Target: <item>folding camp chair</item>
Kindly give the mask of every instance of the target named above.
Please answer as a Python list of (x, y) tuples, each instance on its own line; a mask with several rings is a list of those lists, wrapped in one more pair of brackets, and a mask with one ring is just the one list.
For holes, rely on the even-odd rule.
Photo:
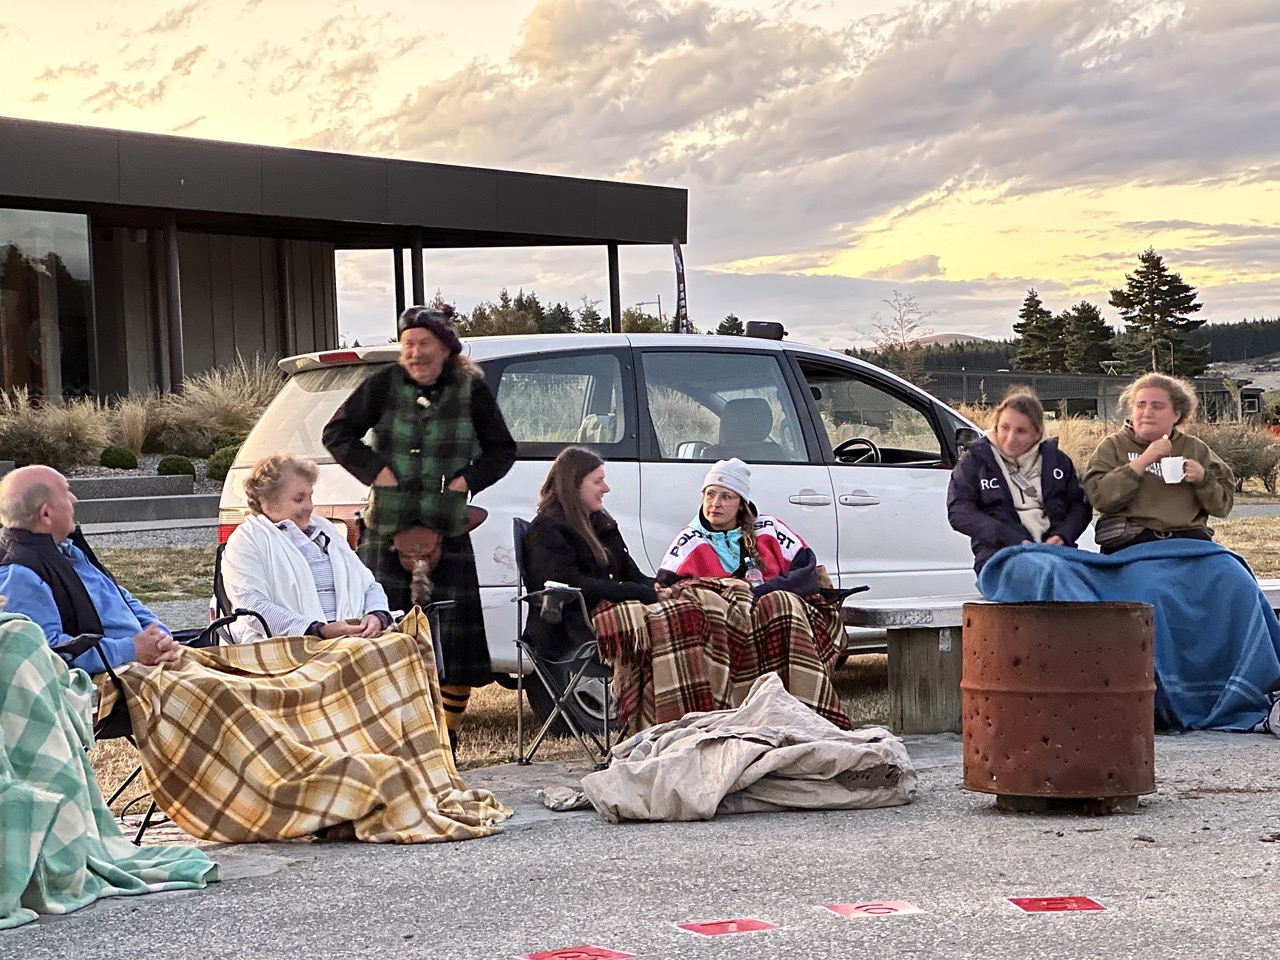
[[(516, 603), (538, 610), (544, 622), (561, 623), (564, 607), (576, 602), (593, 639), (580, 645), (565, 660), (542, 656), (524, 634), (525, 615), (519, 615), (519, 635), (516, 640), (518, 664), (517, 679), (517, 763), (528, 765), (554, 724), (560, 720), (577, 740), (596, 769), (606, 767), (610, 748), (610, 722), (612, 714), (609, 686), (612, 670), (600, 662), (592, 623), (581, 589), (564, 584), (550, 583), (540, 590), (524, 593), (526, 578), (523, 545), (530, 523), (520, 518), (513, 520), (514, 552), (518, 578)], [(552, 708), (526, 752), (524, 748), (523, 711), (524, 672), (523, 665), (525, 656), (529, 657), (537, 677), (551, 697)], [(592, 679), (601, 681), (604, 688), (603, 742), (595, 732), (584, 727), (567, 707), (584, 682)], [(562, 683), (559, 678), (562, 674), (567, 678)]]
[[(95, 741), (124, 738), (136, 748), (124, 690), (118, 675), (111, 666), (101, 645), (101, 634), (82, 634), (68, 642), (52, 648), (69, 665), (78, 657), (91, 650), (96, 651), (106, 669), (107, 678), (117, 695), (110, 710), (95, 721), (93, 733)], [(184, 645), (197, 648), (217, 645), (222, 631), (226, 626), (243, 616), (250, 616), (258, 619), (266, 631), (266, 621), (254, 611), (238, 610), (233, 613), (216, 619), (208, 627), (173, 632), (174, 638)], [(140, 763), (114, 790), (106, 801), (109, 808), (143, 771)], [(141, 838), (152, 822), (157, 806), (152, 799), (133, 840), (135, 845), (140, 844)]]

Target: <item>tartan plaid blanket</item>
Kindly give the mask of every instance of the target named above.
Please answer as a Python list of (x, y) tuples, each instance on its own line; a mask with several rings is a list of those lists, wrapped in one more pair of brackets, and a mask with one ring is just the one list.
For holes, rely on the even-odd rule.
[(621, 722), (635, 731), (657, 724), (679, 720), (686, 714), (740, 707), (757, 678), (776, 671), (788, 692), (843, 730), (852, 727), (830, 679), (846, 640), (838, 606), (818, 597), (802, 598), (780, 589), (755, 599), (743, 580), (703, 578), (678, 582), (676, 598), (648, 605), (635, 601), (601, 604), (593, 617), (603, 661), (613, 666), (613, 686)]
[(306, 836), (350, 821), (359, 840), (402, 843), (464, 840), (492, 835), (512, 812), (486, 790), (467, 790), (452, 761), (426, 617), (415, 608), (394, 631), (373, 639), (289, 637), (226, 647), (184, 650), (178, 662), (158, 668), (128, 667), (121, 676), (149, 791), (170, 818), (194, 837), (227, 842), (269, 841)]
[(43, 914), (68, 914), (102, 897), (199, 888), (218, 879), (218, 867), (201, 851), (185, 846), (137, 847), (125, 839), (104, 801), (85, 752), (93, 737), (89, 717), (93, 683), (84, 671), (70, 669), (50, 650), (42, 629), (24, 617), (0, 613), (0, 929), (19, 926)]

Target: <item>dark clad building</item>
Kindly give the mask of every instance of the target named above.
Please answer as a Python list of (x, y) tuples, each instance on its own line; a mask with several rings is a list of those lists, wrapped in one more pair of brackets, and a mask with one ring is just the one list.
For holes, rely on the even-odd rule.
[[(189, 374), (252, 355), (279, 356), (331, 348), (337, 345), (335, 250), (386, 249), (394, 262), (398, 308), (426, 299), (422, 251), (434, 248), (568, 245), (603, 245), (602, 270), (609, 274), (612, 318), (619, 323), (618, 250), (622, 245), (687, 241), (687, 191), (680, 189), (237, 144), (0, 118), (0, 373), (3, 388), (27, 387), (34, 395), (118, 395), (145, 389), (169, 390)], [(404, 250), (410, 251), (409, 284), (404, 275)]]

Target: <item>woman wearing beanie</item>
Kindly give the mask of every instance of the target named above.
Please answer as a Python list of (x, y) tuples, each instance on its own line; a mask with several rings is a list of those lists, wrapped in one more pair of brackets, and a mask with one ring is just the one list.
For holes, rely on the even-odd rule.
[(675, 536), (656, 573), (658, 603), (638, 610), (636, 602), (602, 603), (592, 613), (603, 660), (614, 668), (613, 686), (620, 713), (636, 729), (679, 719), (689, 713), (739, 707), (760, 676), (774, 672), (792, 695), (843, 730), (852, 726), (831, 680), (846, 641), (838, 603), (823, 597), (814, 553), (793, 530), (774, 517), (759, 515), (750, 500), (750, 467), (737, 458), (716, 463), (704, 480), (702, 505), (692, 523)]
[[(442, 691), (450, 737), (454, 745), (471, 689), (493, 681), (468, 518), (468, 499), (503, 478), (515, 462), (517, 447), (478, 365), (465, 356), (453, 326), (452, 306), (410, 306), (399, 317), (400, 362), (377, 372), (356, 388), (323, 429), (323, 443), (335, 460), (371, 489), (358, 554), (385, 589), (391, 606), (407, 610), (415, 603), (413, 577), (421, 589), (424, 570), (404, 561), (394, 548), (398, 534), (428, 534), (415, 542), (433, 544), (421, 554), (430, 558), (430, 600), (455, 602), (440, 613), (443, 678)], [(362, 439), (372, 429), (373, 447)]]
[(760, 514), (750, 499), (750, 467), (740, 459), (734, 458), (715, 463), (704, 479), (701, 506), (691, 523), (676, 534), (661, 563), (656, 578), (665, 586), (684, 579), (703, 577), (717, 578), (730, 577), (747, 581), (756, 597), (781, 589), (806, 597), (820, 593), (816, 556), (799, 535), (775, 517)]

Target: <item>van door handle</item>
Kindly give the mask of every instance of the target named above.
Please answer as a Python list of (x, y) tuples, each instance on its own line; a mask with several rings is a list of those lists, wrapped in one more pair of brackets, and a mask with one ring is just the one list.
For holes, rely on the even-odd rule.
[(805, 490), (798, 494), (789, 496), (789, 503), (796, 505), (811, 506), (826, 506), (832, 503), (831, 497), (824, 495), (812, 490)]
[(881, 502), (879, 497), (871, 495), (866, 490), (856, 490), (848, 494), (839, 496), (839, 504), (845, 506), (855, 506), (876, 505)]

